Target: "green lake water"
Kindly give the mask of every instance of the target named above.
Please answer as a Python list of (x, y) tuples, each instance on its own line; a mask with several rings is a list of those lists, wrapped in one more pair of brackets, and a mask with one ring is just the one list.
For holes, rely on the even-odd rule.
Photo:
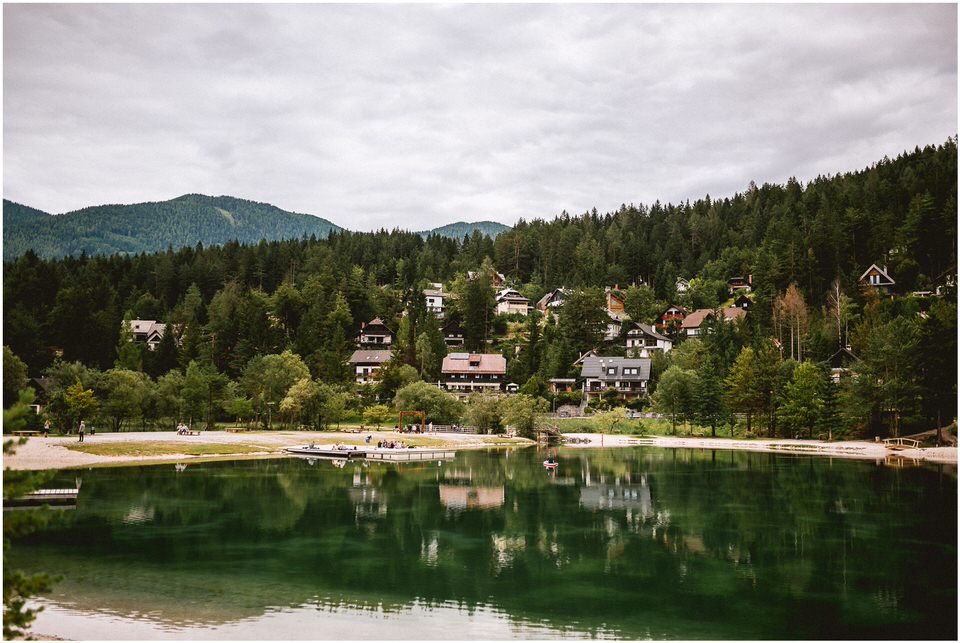
[(547, 453), (533, 450), (462, 452), (453, 460), (423, 463), (343, 463), (295, 458), (138, 467), (60, 471), (47, 487), (82, 485), (77, 504), (44, 531), (14, 543), (9, 563), (27, 570), (49, 570), (64, 576), (43, 603), (34, 631), (70, 639), (496, 639), (521, 638), (732, 639), (957, 639), (957, 469), (953, 466), (891, 468), (871, 462), (749, 453), (638, 448), (598, 450), (559, 450), (559, 469), (547, 472), (541, 464)]

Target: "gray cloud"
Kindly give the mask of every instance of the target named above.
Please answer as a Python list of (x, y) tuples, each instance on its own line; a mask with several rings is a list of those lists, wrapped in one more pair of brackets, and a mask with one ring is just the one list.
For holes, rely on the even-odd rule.
[(456, 220), (550, 217), (562, 211), (610, 210), (626, 202), (678, 201), (741, 192), (750, 180), (774, 182), (853, 170), (915, 146), (942, 142), (957, 131), (957, 25), (955, 5), (442, 5), (4, 5), (4, 196), (56, 214), (92, 204), (166, 199), (188, 192), (235, 195), (323, 216), (351, 229), (426, 228)]

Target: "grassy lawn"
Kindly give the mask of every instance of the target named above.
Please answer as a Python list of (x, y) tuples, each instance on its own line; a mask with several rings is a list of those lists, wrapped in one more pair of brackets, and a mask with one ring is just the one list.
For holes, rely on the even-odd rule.
[[(628, 419), (618, 425), (612, 433), (627, 435), (672, 436), (672, 427), (669, 420), (661, 419)], [(591, 418), (561, 418), (550, 420), (551, 424), (556, 424), (563, 433), (597, 433), (602, 432), (597, 423)], [(678, 423), (677, 428), (677, 437), (711, 437), (711, 427), (703, 427), (698, 425)], [(729, 426), (717, 427), (716, 437), (730, 438)], [(744, 429), (739, 426), (735, 430), (735, 438), (746, 438)]]
[(277, 447), (265, 445), (254, 446), (250, 445), (228, 444), (178, 443), (174, 444), (159, 441), (153, 442), (114, 443), (75, 443), (67, 446), (69, 449), (95, 455), (110, 456), (143, 457), (169, 455), (189, 455), (193, 456), (208, 455), (227, 455), (262, 452), (277, 451)]

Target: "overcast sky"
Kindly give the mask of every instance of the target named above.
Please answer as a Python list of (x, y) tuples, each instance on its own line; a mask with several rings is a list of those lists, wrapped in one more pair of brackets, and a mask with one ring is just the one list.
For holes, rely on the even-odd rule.
[(918, 145), (942, 143), (957, 132), (957, 5), (526, 5), (5, 5), (3, 9), (3, 197), (56, 214), (96, 204), (164, 200), (192, 192), (243, 197), (319, 216), (354, 230), (401, 227), (421, 230), (457, 220), (515, 220), (617, 208), (620, 204), (730, 196), (754, 182), (781, 182), (858, 169)]

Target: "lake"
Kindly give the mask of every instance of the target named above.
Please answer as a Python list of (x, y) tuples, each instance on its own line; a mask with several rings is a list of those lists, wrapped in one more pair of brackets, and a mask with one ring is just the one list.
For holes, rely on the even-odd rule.
[[(292, 458), (61, 471), (46, 487), (82, 485), (77, 503), (45, 530), (13, 544), (9, 562), (18, 568), (62, 573), (33, 631), (73, 639), (468, 639), (546, 638), (711, 639), (955, 639), (957, 635), (957, 470), (955, 466), (893, 468), (868, 462), (772, 454), (636, 448), (596, 450), (521, 450), (460, 452), (454, 460), (423, 463), (349, 463)], [(547, 472), (541, 464), (547, 454), (558, 454), (559, 469)]]

